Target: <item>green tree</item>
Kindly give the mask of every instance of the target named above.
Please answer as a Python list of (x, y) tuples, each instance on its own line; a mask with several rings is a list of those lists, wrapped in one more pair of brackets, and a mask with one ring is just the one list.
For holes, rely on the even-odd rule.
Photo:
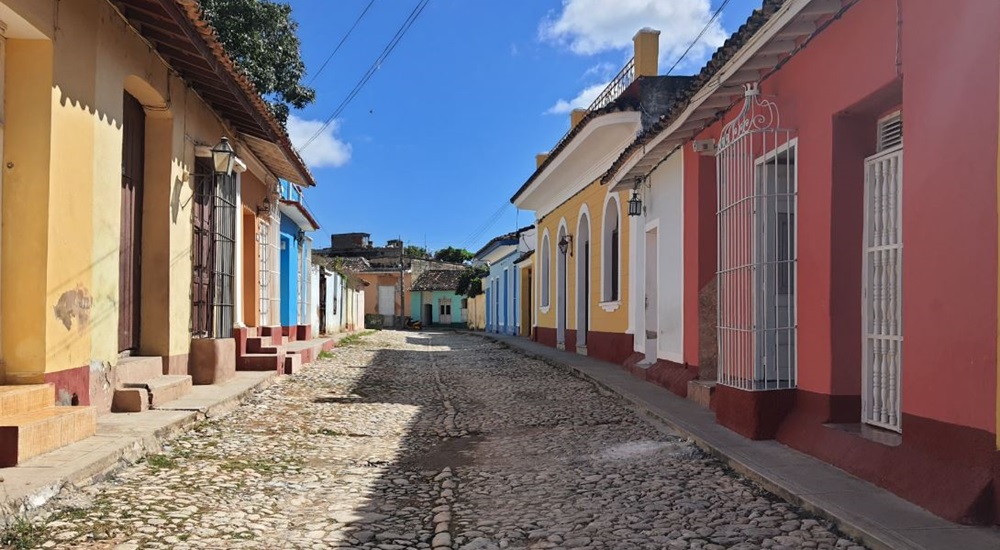
[(305, 72), (305, 65), (301, 58), (296, 22), (291, 18), (291, 7), (286, 3), (267, 0), (200, 0), (205, 19), (210, 22), (230, 56), (268, 102), (276, 118), (284, 126), (291, 107), (301, 109), (315, 100), (315, 90), (301, 83)]
[(455, 293), (469, 298), (473, 298), (483, 293), (482, 283), (482, 279), (488, 275), (489, 270), (486, 266), (470, 267), (463, 272), (459, 280)]
[(431, 258), (431, 256), (426, 248), (414, 245), (407, 245), (404, 249), (404, 253), (407, 257), (421, 259), (427, 259)]
[(467, 250), (448, 246), (447, 248), (436, 251), (433, 258), (435, 260), (454, 263), (464, 263), (471, 260), (475, 255)]

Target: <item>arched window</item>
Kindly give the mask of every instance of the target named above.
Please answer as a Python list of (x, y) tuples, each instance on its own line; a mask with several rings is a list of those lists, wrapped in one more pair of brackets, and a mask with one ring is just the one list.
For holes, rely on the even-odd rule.
[(620, 228), (619, 211), (620, 207), (617, 196), (613, 195), (606, 201), (604, 215), (602, 235), (602, 301), (607, 302), (618, 301), (620, 296)]
[(543, 238), (540, 257), (541, 265), (540, 274), (541, 282), (540, 280), (541, 295), (540, 297), (541, 307), (550, 307), (550, 256), (549, 235), (546, 233)]

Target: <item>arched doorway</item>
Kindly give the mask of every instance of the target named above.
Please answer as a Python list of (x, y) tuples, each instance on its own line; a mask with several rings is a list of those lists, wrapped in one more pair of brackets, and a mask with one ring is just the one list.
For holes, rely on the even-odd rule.
[[(557, 309), (556, 313), (557, 335), (557, 346), (564, 349), (565, 347), (565, 342), (567, 314), (567, 306), (566, 302), (567, 296), (567, 256), (569, 249), (564, 252), (561, 247), (557, 246), (556, 276), (557, 296)], [(565, 226), (560, 226), (557, 241), (559, 243), (563, 242), (566, 237), (567, 232)]]
[(587, 345), (587, 335), (589, 330), (590, 292), (590, 235), (589, 216), (584, 212), (580, 218), (576, 238), (576, 266), (577, 270), (576, 299), (576, 346), (584, 351)]

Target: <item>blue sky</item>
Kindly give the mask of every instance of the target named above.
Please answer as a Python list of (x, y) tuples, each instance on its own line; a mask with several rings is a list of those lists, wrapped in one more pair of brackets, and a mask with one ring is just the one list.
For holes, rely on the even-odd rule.
[[(533, 212), (517, 212), (508, 199), (534, 171), (534, 154), (549, 150), (569, 128), (569, 104), (586, 104), (631, 56), (631, 36), (644, 25), (660, 30), (661, 75), (693, 40), (723, 0), (431, 0), (396, 48), (329, 128), (302, 151), (319, 184), (305, 198), (323, 228), (312, 235), (317, 248), (328, 246), (330, 233), (368, 231), (378, 245), (393, 237), (433, 249), (459, 245), (475, 251), (493, 236), (533, 222)], [(419, 0), (376, 0), (338, 52), (311, 84), (317, 89), (317, 102), (295, 113), (288, 127), (294, 143), (301, 146), (333, 113), (387, 45)], [(368, 4), (369, 0), (289, 0), (298, 24), (308, 82)], [(721, 16), (673, 74), (693, 74), (718, 45), (744, 21), (760, 0), (730, 0)]]

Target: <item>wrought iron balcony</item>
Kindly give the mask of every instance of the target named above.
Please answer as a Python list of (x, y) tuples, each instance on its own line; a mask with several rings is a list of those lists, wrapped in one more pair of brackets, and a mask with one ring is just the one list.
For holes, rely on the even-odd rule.
[(587, 109), (589, 111), (594, 111), (604, 107), (611, 103), (621, 95), (635, 79), (635, 61), (633, 56), (602, 92), (597, 97)]

